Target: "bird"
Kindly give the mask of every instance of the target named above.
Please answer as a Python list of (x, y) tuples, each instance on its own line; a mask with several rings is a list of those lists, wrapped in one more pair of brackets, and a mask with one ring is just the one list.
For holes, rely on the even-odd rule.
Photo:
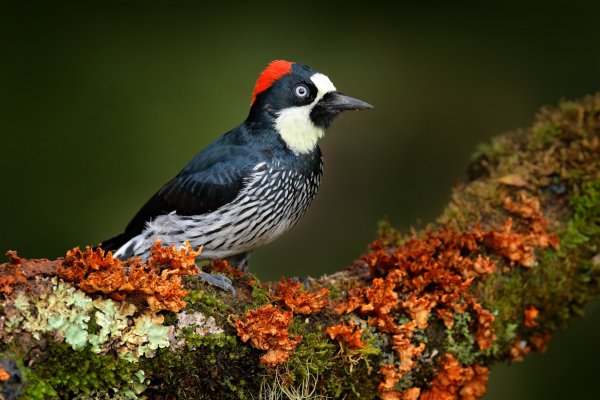
[[(149, 199), (134, 216), (122, 233), (102, 242), (99, 247), (106, 251), (112, 251), (115, 258), (126, 259), (135, 256), (148, 257), (152, 245), (159, 239), (166, 245), (183, 245), (186, 241), (196, 248), (202, 246), (201, 259), (227, 259), (238, 269), (247, 270), (250, 252), (273, 241), (290, 229), (301, 219), (312, 202), (320, 185), (323, 169), (322, 153), (317, 143), (342, 111), (372, 109), (371, 105), (361, 100), (347, 96), (338, 91), (328, 76), (302, 64), (281, 60), (274, 60), (261, 72), (253, 89), (248, 116), (241, 124), (219, 137), (193, 157), (188, 164)], [(203, 274), (202, 278), (212, 284), (231, 291), (231, 282), (225, 277)]]

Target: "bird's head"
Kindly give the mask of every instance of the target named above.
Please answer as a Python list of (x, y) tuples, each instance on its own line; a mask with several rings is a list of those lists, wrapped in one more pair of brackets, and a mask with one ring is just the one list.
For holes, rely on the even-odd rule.
[(343, 111), (368, 109), (373, 108), (369, 103), (341, 94), (326, 75), (319, 73), (304, 65), (281, 60), (277, 60), (270, 63), (260, 75), (255, 85), (252, 97), (249, 119), (254, 120), (261, 120), (265, 118), (271, 122), (290, 150), (297, 154), (302, 154), (314, 150), (318, 140), (324, 136), (324, 132), (331, 124), (334, 118)]

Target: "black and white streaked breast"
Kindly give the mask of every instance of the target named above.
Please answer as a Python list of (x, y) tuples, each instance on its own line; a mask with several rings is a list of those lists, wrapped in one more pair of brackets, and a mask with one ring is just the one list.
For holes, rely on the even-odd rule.
[(253, 168), (252, 172), (246, 179), (242, 189), (234, 200), (212, 212), (200, 215), (179, 215), (175, 212), (158, 216), (147, 224), (146, 229), (128, 244), (135, 255), (146, 255), (157, 238), (161, 238), (165, 244), (180, 244), (188, 240), (193, 247), (204, 246), (202, 258), (222, 258), (250, 251), (271, 242), (293, 227), (307, 211), (319, 188), (323, 167), (322, 161), (319, 156), (317, 167), (309, 170), (302, 168), (291, 168), (276, 161), (259, 163)]

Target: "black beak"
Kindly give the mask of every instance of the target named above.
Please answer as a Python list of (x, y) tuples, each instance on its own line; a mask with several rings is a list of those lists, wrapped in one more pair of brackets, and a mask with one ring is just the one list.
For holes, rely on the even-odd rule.
[(336, 116), (342, 112), (348, 110), (357, 110), (372, 109), (373, 106), (365, 102), (342, 94), (338, 92), (329, 92), (314, 106), (310, 114), (310, 118), (315, 125), (320, 127), (326, 129), (330, 126)]
[(353, 98), (349, 96), (344, 95), (338, 92), (329, 92), (320, 100), (319, 104), (324, 108), (334, 113), (349, 110), (362, 110), (375, 108), (373, 106), (361, 100)]

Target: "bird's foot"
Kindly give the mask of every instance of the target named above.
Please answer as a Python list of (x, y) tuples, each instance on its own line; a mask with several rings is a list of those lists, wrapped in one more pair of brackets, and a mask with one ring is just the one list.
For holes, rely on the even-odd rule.
[(217, 287), (225, 291), (229, 291), (233, 297), (236, 297), (236, 292), (231, 280), (225, 276), (220, 274), (209, 274), (204, 272), (200, 272), (200, 273), (196, 275), (191, 276), (197, 277), (203, 280), (210, 285)]
[(233, 256), (227, 257), (226, 260), (230, 262), (231, 266), (235, 268), (244, 272), (248, 272), (248, 265), (250, 256), (250, 252), (245, 252), (247, 253), (243, 253), (237, 254)]
[(303, 285), (305, 289), (309, 289), (312, 285), (310, 280), (309, 277), (305, 276), (301, 276), (303, 277), (292, 277), (291, 280), (295, 282), (299, 282)]

